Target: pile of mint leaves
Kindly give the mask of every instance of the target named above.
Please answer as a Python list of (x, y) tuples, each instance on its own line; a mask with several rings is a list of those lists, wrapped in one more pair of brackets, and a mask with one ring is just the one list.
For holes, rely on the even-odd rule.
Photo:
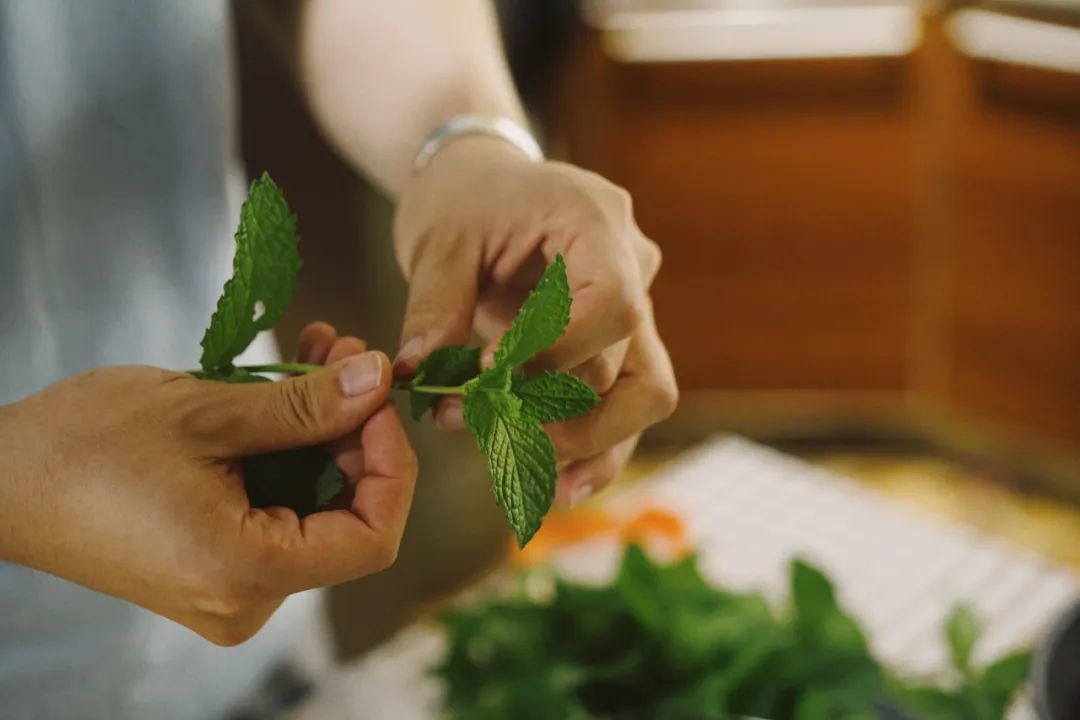
[(449, 643), (445, 656), (434, 672), (444, 683), (447, 715), (462, 720), (558, 718), (566, 720), (723, 720), (735, 715), (776, 720), (1001, 720), (1028, 671), (1028, 653), (1013, 653), (979, 669), (970, 662), (980, 630), (971, 609), (959, 605), (948, 619), (944, 632), (952, 662), (951, 678), (944, 684), (897, 677), (873, 657), (858, 623), (838, 604), (832, 583), (819, 569), (800, 559), (790, 566), (790, 606), (778, 612), (760, 595), (732, 593), (712, 586), (702, 578), (693, 555), (669, 564), (655, 563), (639, 546), (628, 546), (613, 583), (595, 587), (556, 580), (552, 598), (540, 602), (525, 593), (453, 611), (442, 620)]
[[(419, 366), (413, 378), (399, 387), (409, 391), (412, 416), (419, 421), (443, 395), (463, 395), (463, 419), (488, 462), (496, 502), (505, 512), (522, 548), (536, 532), (554, 500), (557, 475), (555, 450), (543, 426), (585, 414), (599, 402), (598, 394), (571, 374), (558, 372), (523, 373), (523, 366), (560, 338), (569, 322), (571, 300), (564, 259), (556, 255), (498, 344), (492, 367), (481, 369), (479, 347), (451, 346), (433, 351)], [(300, 373), (318, 370), (315, 366), (287, 363), (239, 367), (234, 362), (260, 332), (274, 328), (289, 306), (301, 263), (296, 223), (281, 190), (265, 172), (250, 187), (235, 236), (233, 274), (226, 283), (202, 341), (201, 369), (193, 372), (199, 378), (227, 382), (272, 382), (264, 373)], [(285, 506), (304, 516), (324, 508), (343, 492), (344, 478), (329, 454), (321, 445), (250, 457), (244, 460), (245, 485), (253, 507)]]

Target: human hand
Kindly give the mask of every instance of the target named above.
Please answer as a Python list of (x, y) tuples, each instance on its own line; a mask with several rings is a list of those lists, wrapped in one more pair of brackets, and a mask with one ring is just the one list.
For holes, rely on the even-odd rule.
[[(565, 257), (573, 301), (570, 324), (561, 340), (534, 360), (533, 369), (571, 370), (601, 395), (601, 403), (586, 416), (548, 427), (561, 465), (558, 494), (563, 501), (582, 498), (611, 482), (629, 458), (643, 429), (671, 415), (677, 401), (677, 389), (671, 364), (654, 322), (648, 290), (660, 266), (660, 250), (635, 225), (628, 193), (597, 175), (570, 165), (552, 162), (532, 163), (503, 141), (486, 138), (462, 138), (448, 145), (407, 184), (400, 199), (395, 224), (395, 247), (410, 288), (400, 350), (394, 374), (410, 376), (424, 356), (440, 346), (466, 343), (473, 329), (486, 341), (485, 356), (489, 356), (547, 263), (559, 252)], [(445, 430), (462, 427), (460, 398), (446, 398), (436, 407), (436, 423)]]
[[(74, 376), (0, 411), (0, 558), (30, 566), (140, 605), (184, 625), (216, 643), (232, 645), (252, 637), (289, 593), (339, 583), (386, 568), (394, 561), (410, 504), (416, 475), (416, 460), (393, 406), (386, 403), (390, 384), (389, 360), (379, 352), (364, 353), (361, 341), (344, 338), (324, 351), (319, 345), (307, 357), (329, 361), (327, 369), (278, 383), (229, 385), (150, 367), (108, 367)], [(356, 485), (351, 507), (299, 517), (287, 508), (253, 509), (247, 501), (240, 459), (249, 455), (327, 442), (342, 472)]]

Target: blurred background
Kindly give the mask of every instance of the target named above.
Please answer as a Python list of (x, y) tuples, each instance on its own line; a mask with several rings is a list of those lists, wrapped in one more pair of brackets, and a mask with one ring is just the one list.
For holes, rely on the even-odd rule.
[[(683, 391), (677, 415), (646, 437), (627, 481), (715, 433), (734, 432), (779, 447), (882, 489), (897, 501), (963, 520), (1080, 568), (1080, 247), (1080, 3), (1070, 0), (979, 2), (639, 0), (514, 2), (499, 2), (505, 45), (516, 80), (549, 154), (599, 172), (631, 191), (639, 224), (664, 250), (664, 267), (653, 289), (656, 313)], [(286, 354), (303, 323), (319, 317), (393, 352), (405, 290), (388, 241), (392, 207), (332, 155), (242, 1), (237, 7), (246, 164), (253, 173), (266, 169), (281, 183), (300, 219), (305, 261), (295, 306), (279, 330)], [(424, 472), (399, 565), (383, 575), (335, 590), (332, 604), (343, 654), (352, 655), (390, 634), (430, 598), (454, 589), (505, 555), (505, 526), (490, 497), (479, 459), (467, 437), (445, 438), (422, 426), (415, 432)], [(357, 238), (344, 258), (335, 239)]]

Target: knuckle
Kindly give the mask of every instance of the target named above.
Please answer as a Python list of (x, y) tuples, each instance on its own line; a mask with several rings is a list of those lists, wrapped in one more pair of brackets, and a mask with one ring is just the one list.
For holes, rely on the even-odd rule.
[(662, 265), (663, 257), (662, 251), (657, 243), (647, 238), (643, 238), (640, 247), (640, 264), (646, 285), (651, 285), (658, 274)]
[(407, 474), (407, 479), (411, 482), (415, 483), (419, 474), (419, 460), (415, 451), (410, 444), (405, 460), (405, 470)]
[(654, 412), (654, 422), (659, 422), (668, 418), (674, 413), (678, 405), (679, 395), (678, 387), (672, 378), (657, 383), (651, 388), (652, 405)]
[(221, 435), (223, 431), (227, 429), (222, 427), (228, 415), (221, 412), (221, 405), (212, 394), (208, 395), (204, 393), (183, 393), (177, 395), (170, 403), (171, 410), (176, 420), (177, 426), (184, 435), (198, 439), (208, 438)]
[(611, 195), (616, 205), (622, 214), (627, 218), (633, 217), (633, 198), (629, 191), (620, 186), (612, 184), (610, 188)]
[(602, 394), (610, 390), (618, 378), (619, 368), (616, 364), (615, 359), (603, 354), (592, 359), (578, 373), (580, 379), (595, 391)]
[(390, 538), (380, 537), (372, 546), (370, 558), (370, 562), (375, 572), (380, 572), (388, 569), (396, 563), (398, 556), (400, 547), (400, 543)]
[(325, 411), (319, 400), (318, 394), (312, 391), (311, 384), (300, 378), (287, 382), (276, 383), (272, 386), (273, 398), (271, 405), (271, 411), (277, 421), (286, 429), (313, 429), (321, 426)]
[(615, 324), (619, 330), (622, 337), (627, 337), (643, 323), (647, 316), (646, 302), (642, 293), (625, 283), (621, 283), (613, 291), (614, 295), (612, 316)]

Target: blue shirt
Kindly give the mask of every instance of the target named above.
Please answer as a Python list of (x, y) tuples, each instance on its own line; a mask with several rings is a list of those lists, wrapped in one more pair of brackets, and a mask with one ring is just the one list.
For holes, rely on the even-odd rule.
[[(228, 3), (198, 0), (0, 0), (0, 403), (11, 403), (73, 373), (106, 364), (147, 363), (176, 369), (195, 366), (202, 331), (231, 266), (232, 234), (243, 184), (236, 159), (232, 65)], [(292, 598), (254, 640), (237, 648), (217, 648), (186, 629), (129, 604), (19, 566), (0, 564), (0, 716), (3, 720), (85, 718), (211, 718), (225, 712), (309, 626), (317, 598), (309, 594)]]

